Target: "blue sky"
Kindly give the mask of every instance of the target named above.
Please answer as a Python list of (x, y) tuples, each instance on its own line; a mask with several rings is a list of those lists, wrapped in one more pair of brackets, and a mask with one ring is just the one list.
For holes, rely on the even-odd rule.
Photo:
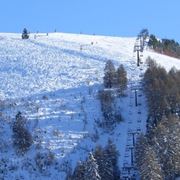
[(165, 38), (173, 38), (180, 42), (180, 14), (179, 10), (180, 6), (180, 0), (1, 0), (0, 21), (0, 32), (21, 32), (24, 26), (26, 27), (32, 32), (38, 31), (43, 32), (51, 32), (55, 30), (62, 32), (72, 32), (77, 33), (82, 32), (86, 34), (94, 34), (125, 36), (134, 36), (144, 27), (148, 28), (151, 33), (157, 34), (157, 36)]

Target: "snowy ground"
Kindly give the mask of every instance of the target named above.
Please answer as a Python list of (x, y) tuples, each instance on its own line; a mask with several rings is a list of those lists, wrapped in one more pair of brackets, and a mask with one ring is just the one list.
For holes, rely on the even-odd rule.
[[(109, 137), (115, 142), (120, 153), (120, 158), (119, 163), (120, 167), (131, 165), (131, 153), (129, 147), (133, 146), (133, 141), (132, 134), (138, 132), (144, 133), (146, 129), (146, 117), (147, 119), (145, 98), (141, 88), (141, 80), (146, 67), (145, 62), (138, 69), (136, 63), (136, 57), (133, 51), (135, 38), (127, 38), (96, 36), (81, 35), (57, 33), (49, 33), (47, 37), (46, 34), (32, 34), (29, 40), (21, 40), (21, 34), (0, 34), (0, 96), (2, 101), (1, 126), (6, 128), (1, 133), (1, 139), (5, 144), (0, 152), (1, 157), (8, 157), (9, 164), (21, 164), (12, 172), (7, 172), (6, 179), (15, 179), (15, 177), (25, 176), (28, 179), (64, 179), (63, 166), (67, 160), (73, 168), (77, 161), (85, 159), (87, 155), (97, 144), (105, 145)], [(128, 73), (128, 77), (129, 81), (128, 85), (127, 96), (119, 100), (119, 108), (124, 118), (124, 122), (118, 125), (113, 132), (109, 134), (96, 127), (94, 122), (101, 119), (100, 104), (97, 98), (97, 92), (102, 86), (103, 71), (105, 63), (109, 59), (113, 61), (116, 66), (123, 63)], [(37, 144), (32, 149), (25, 157), (17, 157), (12, 147), (10, 126), (15, 115), (20, 110), (29, 119), (29, 126), (34, 136), (40, 137), (39, 143), (41, 148), (37, 151)], [(58, 168), (53, 168), (49, 170), (52, 173), (44, 176), (24, 168), (22, 162), (26, 162), (28, 157), (33, 167), (35, 152), (49, 150), (55, 154), (55, 158), (58, 163)], [(180, 60), (157, 54), (149, 51), (145, 51), (142, 58), (143, 62), (149, 56), (155, 58), (157, 62), (165, 66), (168, 70), (174, 66), (180, 69)], [(138, 99), (138, 106), (135, 106), (135, 89), (137, 89)], [(96, 131), (98, 131), (99, 139), (95, 138)]]

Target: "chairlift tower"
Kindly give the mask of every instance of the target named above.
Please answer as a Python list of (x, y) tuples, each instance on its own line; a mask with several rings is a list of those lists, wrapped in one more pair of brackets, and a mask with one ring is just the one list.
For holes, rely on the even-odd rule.
[(137, 66), (140, 66), (140, 56), (141, 46), (139, 45), (135, 45), (134, 50), (137, 54)]

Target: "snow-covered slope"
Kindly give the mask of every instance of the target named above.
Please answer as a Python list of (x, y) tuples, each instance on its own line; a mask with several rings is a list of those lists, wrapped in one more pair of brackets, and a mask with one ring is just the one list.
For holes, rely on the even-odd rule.
[[(94, 36), (56, 33), (49, 33), (48, 36), (45, 34), (31, 34), (30, 40), (22, 40), (20, 34), (0, 34), (0, 97), (2, 101), (1, 125), (3, 129), (1, 133), (1, 157), (7, 158), (8, 164), (6, 179), (24, 176), (28, 179), (65, 179), (64, 167), (67, 161), (73, 168), (77, 161), (85, 159), (89, 151), (95, 148), (96, 144), (106, 145), (108, 138), (112, 139), (116, 145), (120, 153), (119, 165), (123, 167), (131, 164), (130, 151), (126, 148), (132, 145), (132, 133), (138, 131), (145, 133), (146, 125), (146, 105), (144, 96), (141, 90), (141, 81), (142, 75), (146, 68), (146, 64), (142, 64), (139, 69), (136, 65), (136, 57), (133, 51), (134, 44), (136, 38), (129, 38)], [(110, 135), (96, 126), (95, 121), (102, 119), (100, 108), (100, 104), (97, 97), (97, 92), (102, 87), (103, 71), (106, 60), (112, 60), (116, 66), (123, 64), (127, 71), (129, 81), (128, 85), (127, 96), (119, 100), (119, 108), (124, 118), (124, 122), (120, 123)], [(24, 157), (17, 157), (12, 147), (11, 134), (11, 129), (12, 121), (19, 110), (26, 116), (29, 121), (29, 128), (35, 137), (39, 140)], [(55, 162), (49, 169), (45, 175), (37, 172), (33, 170), (35, 166), (35, 157), (37, 152), (50, 151), (55, 154)], [(180, 69), (180, 60), (157, 54), (152, 52), (146, 51), (144, 54), (144, 61), (148, 55), (155, 58), (157, 62), (169, 69), (174, 66)], [(134, 103), (134, 88), (138, 88), (138, 99), (141, 106), (136, 107)], [(17, 167), (11, 171), (8, 170), (12, 164)], [(28, 161), (30, 165), (27, 168), (23, 167)], [(99, 134), (99, 138), (95, 138), (96, 132)]]
[(166, 67), (164, 68), (168, 71), (173, 67), (177, 68), (175, 69), (180, 69), (180, 59), (178, 59), (168, 56), (156, 53), (152, 51), (145, 51), (144, 54), (145, 58), (147, 58), (149, 56), (155, 60), (156, 60), (157, 63), (164, 67)]

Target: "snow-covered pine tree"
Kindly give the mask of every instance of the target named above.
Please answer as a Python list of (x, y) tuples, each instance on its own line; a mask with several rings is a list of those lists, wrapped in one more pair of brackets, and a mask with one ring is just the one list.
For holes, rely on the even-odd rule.
[(118, 69), (117, 70), (117, 87), (119, 88), (119, 92), (121, 96), (124, 95), (124, 91), (126, 90), (127, 86), (127, 80), (128, 82), (127, 78), (127, 74), (126, 70), (125, 70), (123, 65), (120, 65)]
[(114, 65), (111, 60), (108, 60), (106, 63), (104, 71), (105, 76), (104, 77), (104, 87), (107, 88), (112, 88), (116, 83), (116, 73)]
[(136, 142), (135, 153), (135, 160), (138, 171), (139, 169), (140, 177), (141, 175), (144, 170), (144, 165), (146, 162), (146, 150), (149, 145), (147, 138), (142, 134), (138, 137), (138, 141)]
[(144, 180), (163, 180), (164, 176), (162, 168), (156, 153), (153, 147), (148, 143), (148, 139), (145, 136), (141, 135), (142, 136), (139, 136), (137, 144), (136, 142), (135, 156), (136, 164), (140, 174), (141, 179)]
[(99, 171), (99, 174), (102, 180), (111, 180), (111, 179), (113, 180), (114, 179), (113, 174), (113, 166), (111, 160), (110, 162), (110, 158), (107, 158), (105, 151), (101, 146), (97, 146), (94, 153), (94, 156), (97, 162)]
[(88, 158), (85, 164), (85, 179), (88, 180), (101, 180), (101, 177), (100, 177), (97, 163), (92, 153), (90, 153)]
[(174, 116), (169, 116), (168, 118), (164, 117), (163, 118), (161, 122), (158, 125), (153, 131), (152, 134), (153, 134), (153, 138), (151, 139), (154, 149), (158, 152), (158, 156), (160, 160), (160, 162), (163, 166), (162, 167), (164, 171), (164, 173), (167, 179), (172, 179), (176, 176), (175, 175), (179, 174), (180, 170), (180, 129), (179, 118)]
[(169, 121), (171, 125), (172, 126), (167, 125), (170, 127), (170, 132), (168, 133), (169, 137), (169, 142), (170, 140), (169, 146), (171, 157), (172, 168), (174, 171), (174, 175), (180, 175), (180, 118), (179, 118), (176, 116), (171, 116), (169, 117)]
[(142, 165), (141, 172), (141, 179), (144, 180), (164, 180), (164, 176), (161, 165), (157, 157), (157, 155), (153, 148), (151, 146), (147, 146), (145, 152), (145, 157), (146, 159)]
[(80, 161), (79, 163), (78, 161), (78, 163), (71, 178), (68, 179), (77, 180), (86, 180), (85, 175), (85, 171), (86, 167), (85, 169), (85, 163)]
[(120, 171), (118, 165), (118, 158), (119, 154), (116, 148), (115, 144), (113, 144), (113, 143), (109, 138), (107, 146), (105, 148), (105, 157), (107, 160), (107, 162), (111, 162), (113, 167), (113, 180), (119, 180), (120, 178)]

